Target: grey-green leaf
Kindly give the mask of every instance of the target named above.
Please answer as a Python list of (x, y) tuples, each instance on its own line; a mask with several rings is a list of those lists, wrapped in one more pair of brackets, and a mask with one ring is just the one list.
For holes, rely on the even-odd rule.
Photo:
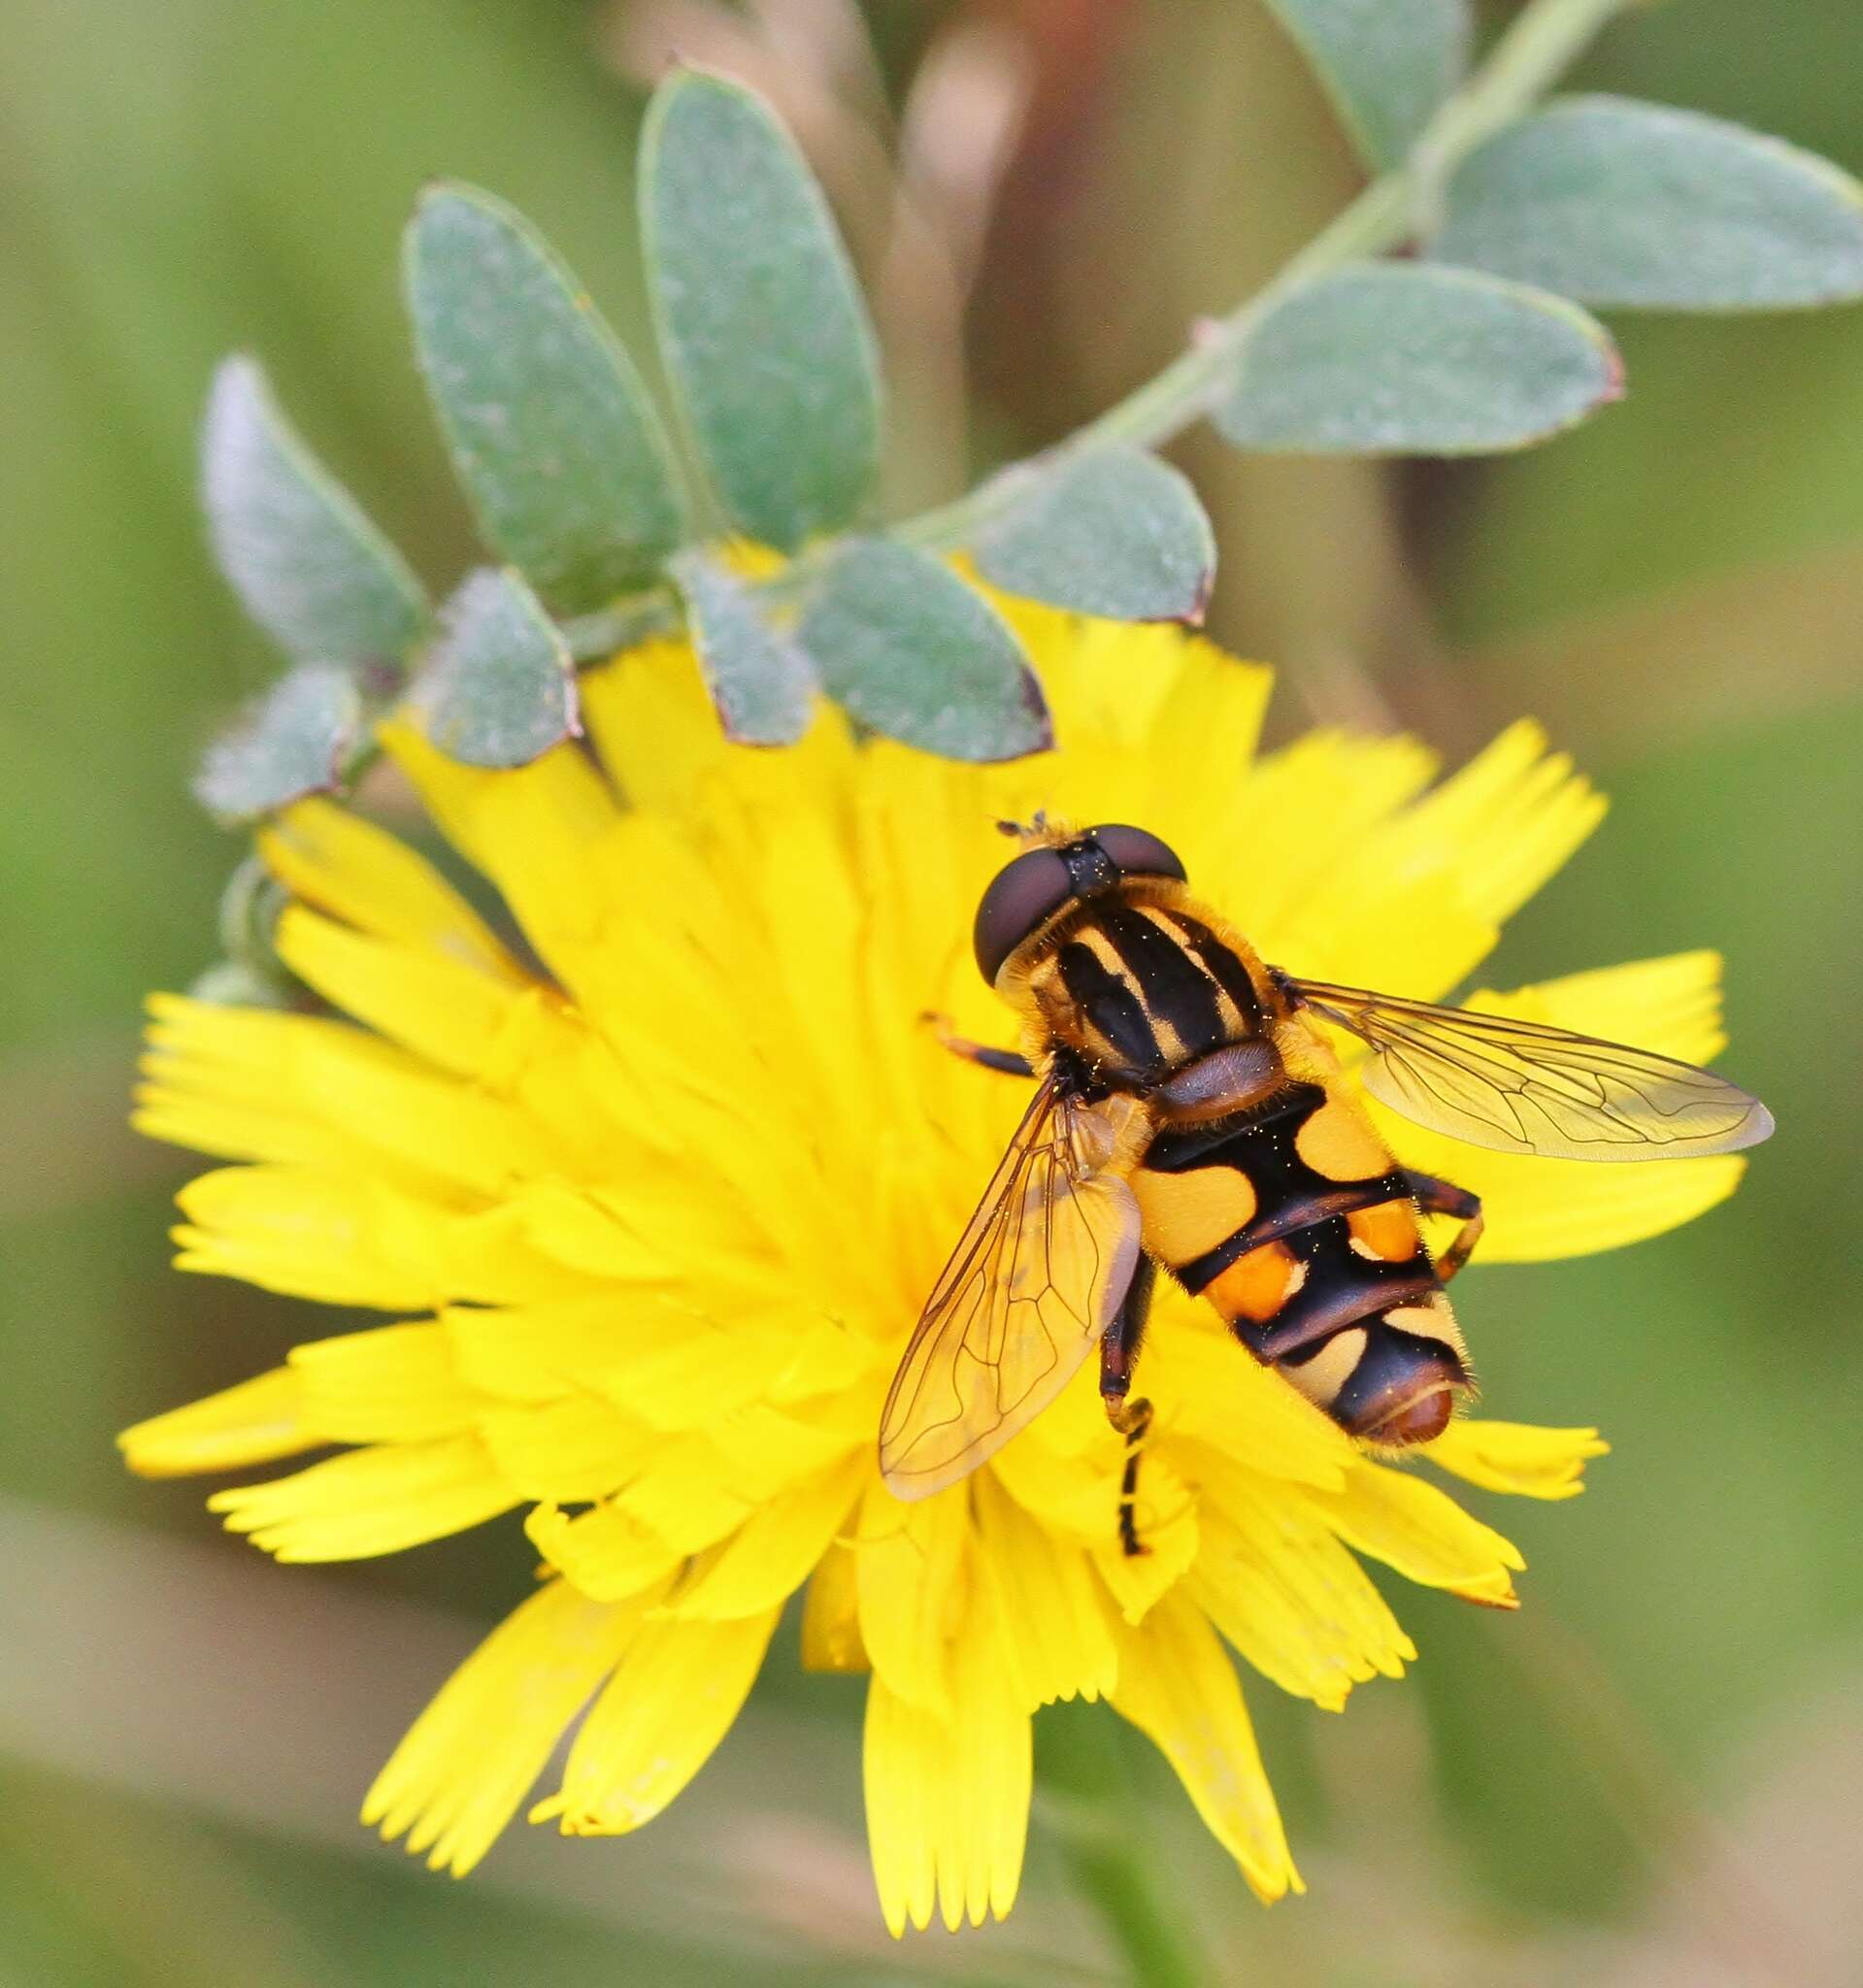
[(361, 694), (349, 671), (333, 664), (306, 663), (287, 674), (208, 750), (193, 783), (195, 795), (213, 814), (231, 822), (251, 819), (309, 794), (331, 791), (339, 785), (344, 765), (359, 732), (363, 712)]
[(880, 388), (875, 341), (860, 294), (825, 202), (801, 155), (769, 108), (748, 89), (715, 75), (685, 69), (660, 86), (649, 106), (643, 133), (640, 192), (648, 271), (664, 355), (699, 450), (732, 522), (753, 538), (785, 550), (856, 518), (873, 485), (880, 447)]
[(797, 633), (826, 690), (855, 717), (879, 732), (948, 758), (978, 762), (1011, 760), (1051, 746), (1052, 731), (1045, 699), (1015, 633), (989, 604), (939, 560), (891, 541), (862, 538), (840, 551)]
[(592, 610), (650, 579), (684, 536), (685, 515), (667, 441), (632, 362), (576, 280), (523, 216), (489, 194), (468, 186), (441, 185), (425, 193), (408, 229), (404, 275), (420, 363), (457, 468), (489, 546), (522, 571), (551, 606), (570, 614)]
[(1456, 86), (1467, 67), (1472, 25), (1467, 0), (1266, 0), (1270, 8), (1304, 51), (1366, 163), (1379, 172), (1401, 163), (1428, 119)]
[(1267, 451), (1369, 455), (1482, 453), (1519, 447), (1573, 424), (1621, 392), (1621, 365), (1606, 332), (1578, 306), (1523, 285), (1449, 268), (1401, 262), (1353, 266), (1300, 287), (1268, 314), (1245, 346), (1231, 392), (1214, 416), (1221, 433), (1240, 446)]
[(202, 443), (203, 494), (212, 542), (219, 565), (250, 613), (290, 653), (303, 659), (397, 660), (422, 632), (428, 615), (424, 593), (399, 554), (316, 458), (282, 413), (256, 361), (236, 355), (219, 366), (210, 397)]
[(981, 573), (1003, 590), (1090, 614), (1134, 621), (1200, 620), (1214, 578), (1216, 554), (1212, 526), (1187, 478), (1155, 457), (1124, 446), (1100, 448), (1037, 478), (1027, 497), (981, 538), (974, 551)]
[(468, 576), (443, 609), (443, 630), (411, 699), (423, 715), (427, 735), (440, 749), (463, 763), (491, 769), (524, 765), (580, 729), (573, 661), (565, 641), (524, 580), (515, 571), (482, 569)]
[(1430, 251), (1446, 260), (1531, 282), (1597, 305), (1658, 309), (1730, 311), (1813, 306), (1863, 296), (1863, 184), (1821, 158), (1705, 115), (1601, 95), (1567, 99), (1500, 133), (1467, 157), (1449, 182), (1446, 224)]
[(747, 592), (728, 572), (695, 550), (676, 557), (672, 569), (687, 607), (698, 661), (726, 737), (745, 745), (781, 746), (794, 743), (808, 731), (815, 684), (808, 657), (796, 644), (761, 617)]

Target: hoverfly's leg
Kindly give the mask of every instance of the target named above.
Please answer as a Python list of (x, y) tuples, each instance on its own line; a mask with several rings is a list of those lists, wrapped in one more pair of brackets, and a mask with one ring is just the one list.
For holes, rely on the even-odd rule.
[(928, 1011), (919, 1017), (920, 1021), (934, 1030), (942, 1046), (961, 1057), (992, 1071), (1031, 1079), (1036, 1074), (1028, 1059), (1017, 1052), (984, 1045), (955, 1034), (947, 1015)]
[(1123, 1552), (1133, 1558), (1149, 1550), (1139, 1540), (1136, 1523), (1136, 1497), (1142, 1447), (1152, 1419), (1152, 1406), (1148, 1399), (1127, 1400), (1132, 1369), (1142, 1342), (1155, 1281), (1155, 1266), (1149, 1257), (1142, 1256), (1125, 1297), (1102, 1340), (1100, 1388), (1109, 1422), (1125, 1440), (1126, 1448), (1118, 1504), (1118, 1531)]
[(1434, 1266), (1440, 1282), (1447, 1283), (1467, 1262), (1484, 1230), (1484, 1216), (1479, 1196), (1434, 1176), (1413, 1172), (1408, 1176), (1412, 1191), (1422, 1212), (1459, 1217), (1464, 1225)]

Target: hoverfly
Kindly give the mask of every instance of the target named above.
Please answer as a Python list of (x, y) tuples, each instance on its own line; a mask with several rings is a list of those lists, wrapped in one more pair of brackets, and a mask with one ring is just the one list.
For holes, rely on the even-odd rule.
[[(1445, 1291), (1482, 1233), (1480, 1199), (1450, 1182), (1405, 1170), (1386, 1147), (1315, 1021), (1351, 1034), (1370, 1050), (1354, 1081), (1410, 1120), (1480, 1147), (1577, 1160), (1631, 1161), (1732, 1152), (1766, 1139), (1774, 1121), (1758, 1101), (1713, 1074), (1662, 1056), (1532, 1023), (1298, 978), (1263, 962), (1248, 942), (1190, 895), (1181, 860), (1153, 834), (1121, 824), (1072, 833), (1037, 817), (1018, 855), (990, 883), (977, 912), (973, 944), (981, 975), (1021, 1017), (1027, 1056), (947, 1038), (948, 1046), (989, 1067), (1040, 1079), (1015, 1134), (924, 1308), (882, 1409), (879, 1463), (899, 1498), (924, 1498), (970, 1474), (1049, 1405), (1097, 1344), (1103, 1404), (1128, 1446), (1117, 1522), (1126, 1552), (1141, 1552), (1134, 1516), (1136, 1474), (1150, 1405), (1128, 1396), (1158, 1267), (1211, 1303), (1238, 1341), (1352, 1437), (1380, 1450), (1414, 1446), (1438, 1437), (1472, 1385), (1464, 1343)], [(1419, 1212), (1459, 1217), (1460, 1232), (1438, 1259), (1424, 1246)]]

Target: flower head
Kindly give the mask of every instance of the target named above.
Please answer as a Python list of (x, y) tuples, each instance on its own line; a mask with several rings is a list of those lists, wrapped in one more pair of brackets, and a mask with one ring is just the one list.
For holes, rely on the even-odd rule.
[[(1226, 1642), (1268, 1680), (1329, 1708), (1415, 1655), (1360, 1557), (1480, 1603), (1511, 1607), (1519, 1554), (1421, 1472), (1377, 1462), (1225, 1336), (1209, 1309), (1164, 1290), (1143, 1360), (1156, 1419), (1142, 1484), (1143, 1558), (1123, 1555), (1114, 1527), (1122, 1456), (1087, 1374), (970, 1479), (913, 1506), (885, 1491), (873, 1449), (882, 1396), (920, 1307), (1024, 1104), (1022, 1085), (948, 1055), (919, 1018), (935, 1010), (981, 1042), (1006, 1042), (1010, 1018), (977, 977), (967, 939), (978, 893), (1003, 859), (997, 820), (1049, 814), (1146, 823), (1183, 854), (1197, 891), (1299, 973), (1440, 999), (1477, 968), (1506, 919), (1596, 824), (1601, 802), (1522, 724), (1442, 783), (1419, 745), (1321, 733), (1256, 754), (1270, 676), (1174, 631), (1116, 628), (1012, 606), (1052, 693), (1061, 750), (1004, 768), (961, 767), (852, 736), (826, 712), (799, 748), (772, 755), (722, 744), (683, 646), (650, 645), (583, 679), (590, 739), (513, 772), (456, 766), (398, 723), (386, 743), (446, 840), (495, 887), (522, 938), (503, 938), (429, 862), (360, 816), (322, 800), (298, 803), (261, 836), (262, 856), (289, 896), (277, 945), (328, 1015), (155, 1000), (141, 1127), (230, 1162), (183, 1190), (179, 1265), (326, 1303), (375, 1308), (391, 1322), (301, 1345), (283, 1368), (127, 1432), (130, 1464), (150, 1474), (228, 1469), (339, 1444), (338, 1455), (211, 1499), (228, 1525), (285, 1561), (396, 1552), (519, 1508), (547, 1577), (444, 1686), (369, 1792), (364, 1817), (457, 1873), (482, 1857), (580, 1715), (560, 1782), (528, 1811), (577, 1834), (631, 1831), (674, 1800), (731, 1725), (791, 1595), (809, 1665), (867, 1674), (866, 1794), (875, 1873), (890, 1926), (1004, 1913), (1016, 1891), (1029, 1803), (1031, 1713), (1056, 1698), (1102, 1698), (1151, 1737), (1263, 1899), (1299, 1886)], [(1487, 1262), (1588, 1252), (1672, 1227), (1732, 1191), (1739, 1160), (1595, 1170), (1456, 1147), (1374, 1110), (1406, 1165), (1449, 1171), (1485, 1199)], [(1716, 961), (1691, 953), (1477, 1000), (1700, 1061), (1717, 1048)], [(1488, 1489), (1554, 1499), (1574, 1494), (1596, 1435), (1465, 1417), (1430, 1447), (1429, 1464)], [(1479, 1361), (1482, 1306), (1463, 1307)]]

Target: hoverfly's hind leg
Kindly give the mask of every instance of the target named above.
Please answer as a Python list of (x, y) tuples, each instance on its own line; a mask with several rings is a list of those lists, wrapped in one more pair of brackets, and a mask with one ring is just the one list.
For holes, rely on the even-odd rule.
[(920, 1021), (933, 1029), (941, 1045), (954, 1054), (989, 1070), (1025, 1078), (1032, 1078), (1035, 1075), (1034, 1067), (1027, 1058), (1015, 1051), (991, 1047), (957, 1035), (952, 1028), (948, 1016), (929, 1011), (919, 1017)]
[(1408, 1176), (1413, 1194), (1421, 1211), (1459, 1218), (1464, 1225), (1434, 1265), (1439, 1281), (1446, 1283), (1466, 1264), (1484, 1231), (1484, 1216), (1481, 1202), (1476, 1194), (1434, 1176), (1413, 1172)]
[(1127, 1293), (1101, 1342), (1100, 1390), (1111, 1426), (1124, 1438), (1126, 1448), (1119, 1494), (1117, 1524), (1122, 1550), (1130, 1558), (1148, 1552), (1137, 1535), (1136, 1501), (1142, 1448), (1152, 1420), (1152, 1405), (1146, 1399), (1127, 1400), (1131, 1374), (1142, 1342), (1155, 1281), (1155, 1266), (1149, 1257), (1142, 1256)]
[(1121, 1549), (1128, 1558), (1146, 1555), (1151, 1550), (1139, 1538), (1136, 1519), (1138, 1477), (1143, 1446), (1153, 1417), (1152, 1404), (1146, 1397), (1129, 1402), (1108, 1403), (1109, 1413), (1114, 1425), (1125, 1438), (1126, 1451), (1121, 1479), (1117, 1520)]

